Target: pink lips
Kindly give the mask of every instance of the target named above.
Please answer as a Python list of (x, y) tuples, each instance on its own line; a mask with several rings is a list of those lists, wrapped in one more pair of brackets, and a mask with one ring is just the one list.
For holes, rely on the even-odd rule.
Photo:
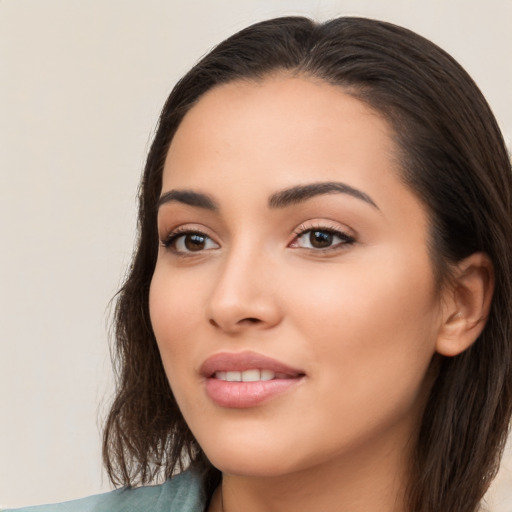
[[(230, 408), (247, 408), (256, 406), (284, 392), (297, 385), (305, 375), (303, 371), (291, 367), (281, 362), (254, 352), (248, 352), (238, 353), (219, 353), (207, 359), (200, 368), (200, 373), (205, 377), (206, 393), (213, 402), (220, 406)], [(264, 370), (268, 377), (270, 371), (276, 375), (270, 380), (258, 380), (250, 382), (224, 380), (224, 372), (244, 372), (248, 370)]]

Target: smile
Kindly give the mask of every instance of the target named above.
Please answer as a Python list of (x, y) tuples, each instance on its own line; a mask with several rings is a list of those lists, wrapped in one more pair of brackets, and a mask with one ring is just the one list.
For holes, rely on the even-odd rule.
[(283, 373), (277, 373), (268, 369), (251, 369), (243, 371), (221, 371), (215, 372), (214, 377), (216, 379), (229, 382), (248, 382), (269, 381), (275, 379), (279, 379), (294, 378)]
[(205, 361), (201, 367), (200, 372), (204, 378), (205, 391), (210, 400), (218, 406), (225, 408), (244, 409), (259, 406), (295, 388), (304, 380), (305, 372), (291, 367), (279, 361), (264, 355), (252, 352), (244, 352), (240, 353), (219, 353), (212, 356)]

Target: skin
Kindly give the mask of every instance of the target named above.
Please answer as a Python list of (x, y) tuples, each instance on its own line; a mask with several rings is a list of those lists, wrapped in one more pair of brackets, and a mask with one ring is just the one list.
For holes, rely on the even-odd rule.
[[(161, 245), (150, 291), (150, 308), (152, 323), (170, 385), (188, 425), (212, 463), (223, 472), (223, 482), (211, 501), (210, 511), (286, 511), (387, 512), (404, 510), (403, 493), (411, 451), (431, 379), (428, 371), (447, 321), (427, 250), (428, 216), (422, 204), (400, 179), (390, 128), (376, 113), (338, 87), (301, 77), (275, 76), (260, 82), (239, 82), (220, 86), (204, 95), (183, 120), (173, 140), (164, 166), (162, 194), (178, 189), (208, 194), (219, 206), (218, 211), (170, 200), (159, 207), (158, 232), (163, 242), (178, 228), (183, 235), (168, 247)], [(238, 352), (253, 350), (304, 371), (305, 376), (297, 386), (258, 406), (241, 409), (220, 407), (208, 397), (200, 367), (207, 358), (219, 352)], [(322, 194), (282, 208), (269, 208), (269, 196), (286, 188), (320, 182), (342, 182), (368, 195), (375, 205), (346, 193)], [(328, 249), (311, 248), (308, 229), (341, 231), (355, 241), (334, 237)], [(191, 239), (183, 231), (204, 232), (206, 244), (197, 250), (186, 249)]]

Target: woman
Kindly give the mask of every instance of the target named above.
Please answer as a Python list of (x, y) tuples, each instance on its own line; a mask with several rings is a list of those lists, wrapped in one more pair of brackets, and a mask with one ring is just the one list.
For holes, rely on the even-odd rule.
[(256, 24), (226, 40), (200, 61), (176, 86), (165, 104), (147, 162), (140, 191), (139, 238), (130, 274), (118, 297), (116, 342), (119, 384), (104, 433), (104, 459), (112, 482), (129, 487), (168, 478), (159, 486), (122, 490), (64, 505), (60, 510), (286, 511), (475, 512), (498, 467), (511, 413), (511, 170), (504, 142), (489, 107), (471, 79), (449, 55), (416, 34), (390, 24), (361, 18), (341, 18), (320, 25), (304, 18), (282, 18)]

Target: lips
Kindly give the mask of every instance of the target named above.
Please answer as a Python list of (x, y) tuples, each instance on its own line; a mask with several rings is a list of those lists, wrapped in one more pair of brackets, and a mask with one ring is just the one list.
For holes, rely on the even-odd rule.
[(241, 353), (219, 353), (207, 359), (200, 368), (200, 372), (205, 378), (206, 393), (213, 402), (222, 407), (235, 408), (245, 408), (257, 406), (291, 389), (301, 382), (306, 373), (301, 370), (291, 367), (277, 360), (252, 352), (243, 352)]

